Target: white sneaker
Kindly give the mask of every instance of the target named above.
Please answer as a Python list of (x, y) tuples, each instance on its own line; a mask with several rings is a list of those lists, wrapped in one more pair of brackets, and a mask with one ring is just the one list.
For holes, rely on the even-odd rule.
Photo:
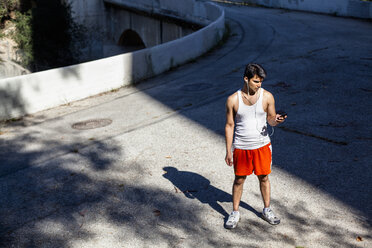
[(232, 229), (236, 227), (240, 218), (240, 213), (237, 211), (233, 211), (229, 216), (229, 217), (225, 225), (226, 228), (228, 229)]
[(280, 223), (280, 219), (276, 216), (275, 216), (274, 212), (271, 209), (267, 209), (269, 210), (263, 211), (262, 216), (264, 220), (265, 220), (269, 223), (273, 225), (276, 225)]

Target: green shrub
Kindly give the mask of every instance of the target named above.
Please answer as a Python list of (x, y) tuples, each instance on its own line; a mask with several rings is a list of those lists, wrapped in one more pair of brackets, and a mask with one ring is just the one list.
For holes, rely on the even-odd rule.
[(21, 3), (20, 5), (20, 0), (1, 0), (0, 5), (0, 19), (2, 23), (4, 20), (9, 18), (9, 15), (11, 11), (19, 10)]
[(0, 39), (4, 37), (5, 37), (5, 36), (1, 29), (0, 30)]
[[(22, 65), (28, 68), (32, 71), (39, 71), (73, 64), (79, 62), (80, 52), (80, 47), (84, 46), (85, 36), (85, 31), (83, 27), (75, 23), (71, 15), (71, 7), (60, 0), (38, 0), (33, 8), (25, 3), (29, 1), (22, 0), (23, 9), (28, 11), (17, 11), (15, 21), (16, 30), (12, 36), (21, 51)], [(5, 0), (14, 2), (19, 0)]]
[(18, 30), (12, 34), (13, 38), (16, 43), (17, 43), (18, 47), (18, 48), (22, 50), (22, 58), (21, 62), (23, 66), (27, 67), (32, 64), (32, 63), (34, 59), (33, 53), (32, 30), (32, 17), (31, 10), (29, 10), (29, 11), (23, 14), (21, 12), (17, 12), (16, 15), (16, 21), (15, 19), (16, 26), (16, 30)]
[(0, 9), (0, 18), (1, 20), (6, 16), (8, 15), (8, 12), (6, 8), (2, 6), (2, 4), (1, 2)]

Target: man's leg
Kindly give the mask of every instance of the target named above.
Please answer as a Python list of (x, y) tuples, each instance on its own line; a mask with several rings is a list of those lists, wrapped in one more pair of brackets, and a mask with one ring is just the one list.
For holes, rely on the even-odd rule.
[(268, 175), (259, 175), (258, 177), (260, 185), (260, 187), (262, 198), (264, 203), (263, 218), (271, 224), (274, 225), (276, 225), (280, 223), (280, 219), (279, 218), (275, 216), (274, 212), (271, 210), (270, 205), (270, 183)]
[(233, 205), (233, 211), (238, 211), (241, 198), (243, 190), (243, 186), (246, 178), (246, 176), (235, 176), (235, 180), (234, 180), (232, 193)]
[(258, 175), (259, 183), (260, 185), (260, 189), (264, 205), (265, 208), (269, 208), (270, 206), (270, 183), (268, 175)]
[(232, 192), (233, 204), (233, 211), (229, 216), (227, 221), (225, 225), (225, 227), (229, 229), (234, 228), (236, 227), (240, 218), (240, 214), (238, 210), (243, 190), (243, 186), (246, 178), (246, 176), (235, 176), (235, 180), (234, 180)]

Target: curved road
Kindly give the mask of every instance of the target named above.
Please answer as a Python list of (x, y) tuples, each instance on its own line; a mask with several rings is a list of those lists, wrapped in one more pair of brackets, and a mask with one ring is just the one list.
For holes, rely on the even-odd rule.
[[(221, 46), (195, 61), (132, 87), (122, 89), (39, 113), (5, 125), (0, 136), (0, 247), (269, 247), (371, 247), (372, 193), (371, 141), (372, 81), (372, 23), (367, 21), (283, 10), (228, 5), (224, 5), (230, 33), (228, 40)], [(248, 178), (244, 189), (240, 223), (235, 230), (225, 230), (223, 225), (231, 208), (232, 169), (224, 165), (224, 105), (226, 97), (241, 87), (244, 67), (248, 62), (258, 62), (266, 68), (268, 75), (262, 86), (275, 95), (277, 108), (285, 110), (289, 116), (287, 122), (271, 131), (273, 144), (272, 207), (282, 220), (279, 226), (270, 226), (259, 217), (262, 206), (257, 179), (253, 176)], [(113, 122), (105, 127), (83, 130), (70, 128), (76, 122), (104, 118)]]

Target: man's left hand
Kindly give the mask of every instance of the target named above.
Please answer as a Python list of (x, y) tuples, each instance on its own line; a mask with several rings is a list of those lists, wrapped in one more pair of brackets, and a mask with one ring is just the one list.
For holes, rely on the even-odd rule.
[(283, 116), (282, 116), (278, 114), (276, 114), (276, 118), (275, 121), (279, 124), (284, 122), (287, 117), (287, 115)]

